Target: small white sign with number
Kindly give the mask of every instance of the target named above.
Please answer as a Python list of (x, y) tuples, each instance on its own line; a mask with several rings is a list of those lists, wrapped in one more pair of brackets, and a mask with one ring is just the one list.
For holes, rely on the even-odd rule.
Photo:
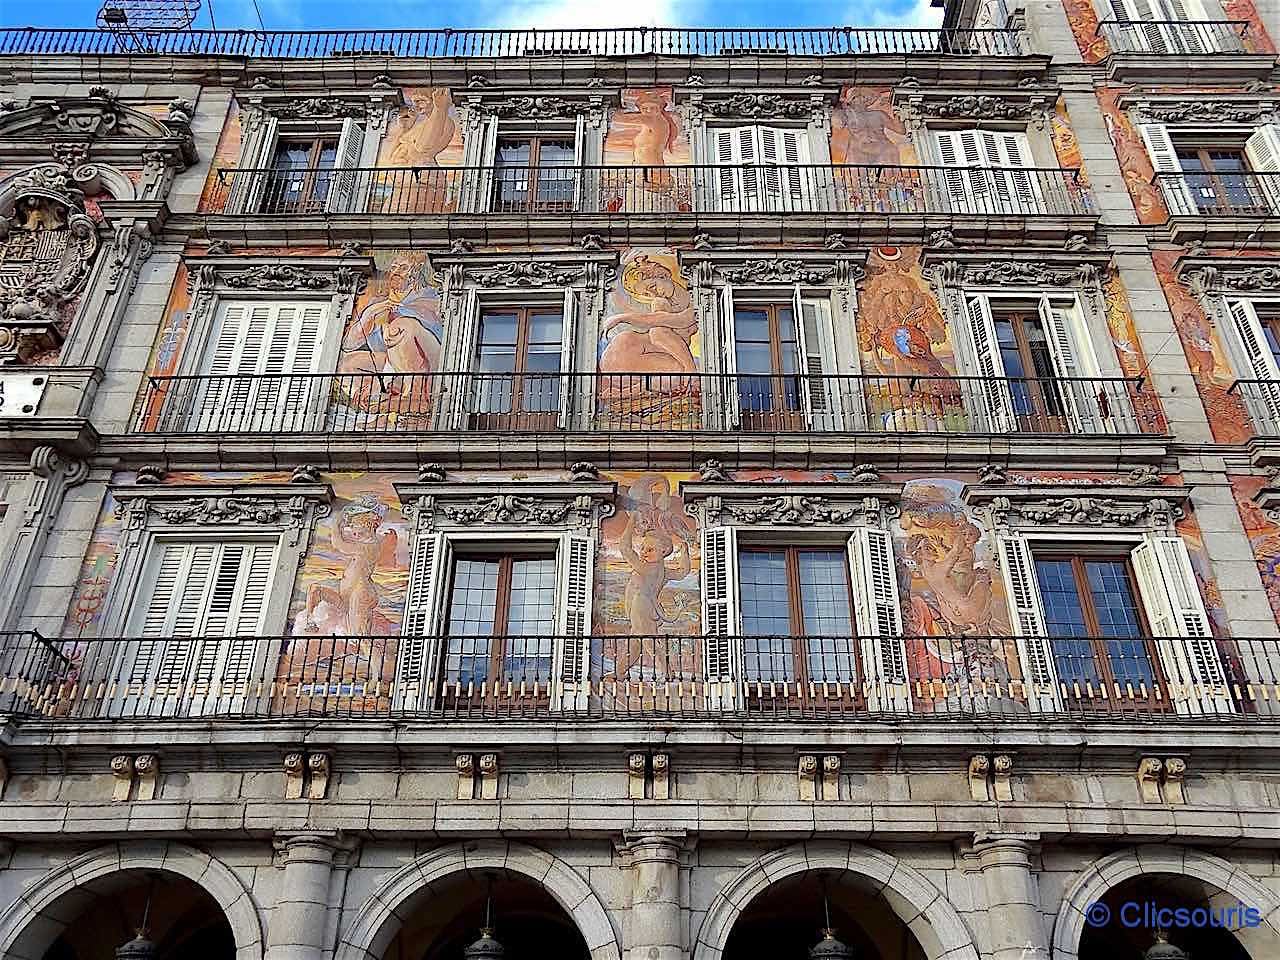
[(48, 380), (46, 375), (21, 374), (0, 374), (0, 417), (31, 417), (35, 416)]

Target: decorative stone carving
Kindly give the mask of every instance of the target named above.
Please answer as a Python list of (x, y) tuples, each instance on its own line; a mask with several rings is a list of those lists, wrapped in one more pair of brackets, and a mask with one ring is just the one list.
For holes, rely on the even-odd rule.
[(1186, 761), (1180, 757), (1173, 757), (1164, 759), (1164, 772), (1163, 793), (1165, 802), (1174, 805), (1184, 805), (1186, 801), (1184, 786), (1186, 767)]
[(826, 801), (839, 801), (839, 775), (841, 767), (841, 757), (837, 755), (825, 755), (822, 762), (821, 791), (821, 800)]
[(583, 265), (570, 266), (538, 261), (508, 261), (486, 269), (468, 270), (465, 274), (482, 287), (525, 287), (566, 286), (584, 278), (587, 268)]
[(704, 99), (701, 103), (702, 108), (707, 114), (717, 117), (738, 117), (756, 119), (806, 119), (814, 112), (814, 103), (808, 98), (802, 99), (767, 93), (741, 93), (726, 98)]
[(472, 242), (464, 238), (455, 238), (450, 242), (449, 252), (453, 254), (464, 254), (474, 252), (475, 246)]
[(1013, 764), (1013, 756), (1006, 754), (992, 756), (992, 781), (994, 798), (996, 802), (1013, 802), (1011, 779)]
[(691, 245), (692, 249), (697, 250), (708, 250), (714, 247), (713, 239), (708, 233), (702, 232), (697, 234), (692, 238)]
[(285, 755), (283, 762), (285, 780), (284, 799), (289, 800), (302, 799), (304, 787), (305, 758), (303, 753), (294, 751)]
[(134, 772), (133, 757), (126, 755), (117, 755), (112, 757), (110, 764), (111, 773), (115, 781), (112, 796), (112, 802), (123, 802), (128, 800), (132, 786)]
[(442, 464), (433, 462), (420, 466), (418, 473), (418, 478), (420, 483), (443, 483), (446, 479), (446, 472), (445, 468)]
[(570, 467), (570, 478), (571, 482), (596, 482), (601, 479), (599, 469), (594, 463), (586, 461), (576, 461)]
[(1008, 483), (1008, 476), (1006, 468), (1002, 465), (998, 464), (986, 464), (978, 468), (977, 475), (979, 483), (984, 485), (1003, 484)]
[(419, 532), (451, 528), (460, 529), (479, 527), (510, 528), (541, 527), (549, 529), (594, 529), (601, 520), (613, 515), (616, 483), (583, 478), (561, 482), (515, 481), (500, 483), (460, 483), (432, 481), (420, 485), (396, 484), (405, 515), (414, 518)]
[(467, 504), (446, 504), (441, 507), (442, 512), (451, 522), (460, 525), (517, 524), (528, 523), (546, 525), (562, 523), (574, 506), (570, 501), (543, 501), (530, 497), (521, 497), (513, 495), (497, 495), (487, 499)]
[(462, 800), (475, 799), (475, 759), (473, 754), (460, 754), (455, 757), (455, 765), (457, 773), (457, 799)]
[(1140, 799), (1143, 803), (1156, 804), (1161, 803), (1159, 782), (1163, 766), (1162, 760), (1155, 757), (1142, 757), (1139, 762), (1137, 770), (1137, 781)]
[(1001, 260), (989, 262), (965, 264), (962, 283), (980, 286), (1035, 286), (1066, 287), (1075, 286), (1093, 279), (1092, 272), (1097, 269), (1090, 264), (1064, 265), (1041, 261)]
[(1245, 102), (1233, 100), (1217, 100), (1204, 98), (1174, 101), (1143, 102), (1135, 109), (1146, 121), (1170, 124), (1188, 123), (1204, 121), (1219, 123), (1227, 122), (1242, 123), (1253, 123), (1265, 118), (1269, 120), (1275, 112), (1276, 105), (1268, 101)]
[(1043, 110), (1043, 102), (1031, 99), (1019, 99), (985, 95), (958, 95), (930, 103), (927, 108), (930, 115), (946, 119), (1027, 120)]
[(300, 99), (273, 99), (262, 104), (263, 108), (275, 118), (288, 120), (367, 119), (373, 106), (372, 102), (367, 100), (347, 99), (327, 97), (313, 97)]
[(644, 753), (634, 752), (628, 755), (628, 798), (634, 800), (641, 800), (645, 798), (647, 757)]
[(579, 247), (584, 250), (589, 251), (601, 251), (605, 249), (605, 244), (604, 239), (601, 235), (594, 233), (590, 233), (582, 236), (579, 241)]
[(671, 800), (670, 779), (670, 759), (668, 753), (655, 753), (652, 757), (653, 785), (653, 800)]
[(991, 798), (989, 777), (990, 773), (990, 758), (984, 755), (974, 755), (969, 761), (967, 777), (972, 799), (977, 802), (988, 802)]
[(1152, 465), (1140, 465), (1130, 470), (1126, 476), (1126, 483), (1136, 486), (1148, 486), (1158, 484), (1161, 479), (1161, 472), (1159, 467)]
[(135, 799), (139, 801), (155, 800), (159, 769), (159, 757), (155, 754), (140, 754), (134, 760), (134, 770), (137, 777), (137, 787)]
[(30, 469), (35, 476), (48, 480), (53, 478), (60, 471), (66, 472), (65, 486), (74, 487), (85, 481), (89, 473), (89, 464), (85, 461), (67, 458), (54, 447), (50, 445), (42, 445), (33, 449), (30, 460)]
[(290, 475), (289, 483), (298, 483), (317, 484), (321, 482), (321, 472), (318, 466), (310, 464), (301, 464), (293, 468)]
[(41, 352), (60, 346), (69, 320), (65, 310), (84, 288), (99, 246), (96, 225), (84, 212), (84, 194), (79, 185), (91, 177), (84, 167), (75, 172), (61, 163), (41, 165), (17, 176), (13, 182), (13, 206), (0, 217), (0, 364), (25, 363)]
[(798, 777), (799, 799), (803, 801), (816, 801), (818, 797), (818, 756), (811, 754), (803, 754), (798, 757)]
[(479, 756), (479, 798), (483, 800), (496, 800), (498, 795), (498, 777), (499, 759), (497, 753), (486, 753)]
[(307, 754), (307, 765), (309, 777), (308, 798), (312, 800), (320, 800), (325, 798), (329, 784), (331, 765), (330, 755), (325, 752)]
[(263, 526), (282, 529), (286, 546), (293, 546), (300, 542), (315, 520), (328, 515), (333, 495), (327, 484), (310, 484), (294, 481), (288, 484), (202, 485), (169, 486), (146, 484), (120, 485), (112, 488), (116, 517), (124, 520), (126, 529), (133, 534), (155, 524), (189, 527), (234, 527)]
[(1021, 520), (1029, 524), (1064, 524), (1110, 526), (1134, 526), (1149, 523), (1156, 526), (1168, 526), (1183, 516), (1183, 510), (1162, 499), (1152, 499), (1140, 503), (1126, 502), (1106, 497), (1080, 496), (1021, 502), (1016, 503), (1008, 498), (997, 497), (991, 501), (990, 510), (998, 525), (1009, 525), (1011, 514), (1017, 513)]
[(845, 237), (842, 233), (832, 233), (825, 236), (823, 246), (827, 250), (846, 250), (848, 247)]
[(729, 476), (721, 461), (717, 459), (708, 459), (703, 462), (699, 468), (700, 479), (704, 482), (720, 482), (725, 483), (730, 482)]
[(882, 506), (876, 498), (868, 498), (868, 502), (835, 502), (823, 497), (796, 495), (782, 495), (751, 500), (721, 500), (715, 505), (708, 503), (707, 517), (710, 522), (719, 522), (722, 514), (740, 524), (761, 525), (811, 526), (817, 524), (846, 524), (854, 522), (866, 514), (878, 511)]
[(957, 245), (954, 232), (950, 229), (945, 228), (937, 230), (931, 232), (928, 239), (928, 245), (936, 249), (954, 249)]
[(368, 278), (364, 273), (342, 267), (330, 270), (318, 270), (299, 267), (286, 263), (265, 263), (240, 271), (226, 271), (220, 279), (226, 286), (237, 290), (250, 289), (269, 291), (319, 291), (334, 290), (358, 295), (364, 290)]
[(800, 259), (759, 259), (747, 261), (737, 266), (720, 266), (718, 271), (725, 280), (734, 284), (764, 283), (769, 284), (823, 284), (828, 282), (835, 273), (835, 265), (816, 265)]
[(878, 483), (866, 478), (861, 482), (779, 483), (700, 481), (683, 481), (679, 486), (687, 514), (698, 518), (702, 526), (720, 525), (801, 527), (824, 526), (855, 526), (883, 523), (898, 515), (897, 501), (901, 497), (902, 485)]
[(858, 464), (853, 467), (851, 478), (851, 482), (856, 483), (878, 483), (881, 479), (881, 474), (879, 468), (873, 464)]

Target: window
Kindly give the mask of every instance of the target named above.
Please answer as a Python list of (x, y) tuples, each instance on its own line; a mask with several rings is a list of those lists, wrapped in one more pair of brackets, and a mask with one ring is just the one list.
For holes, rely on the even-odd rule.
[(1012, 297), (970, 293), (966, 298), (970, 339), (982, 398), (990, 429), (995, 432), (1020, 431), (1059, 433), (1069, 432), (1109, 418), (1116, 414), (1098, 378), (1098, 365), (1077, 299), (1073, 294)]
[(497, 142), (495, 169), (495, 201), (492, 208), (501, 211), (543, 211), (572, 209), (575, 195), (575, 143), (572, 137), (562, 138), (533, 136), (529, 137), (502, 137)]
[(269, 177), (262, 200), (261, 213), (316, 213), (324, 210), (337, 156), (338, 146), (336, 137), (316, 137), (309, 139), (282, 139), (277, 142), (271, 164)]
[[(236, 693), (234, 685), (249, 680), (276, 564), (276, 542), (267, 540), (185, 541), (157, 539), (148, 553), (126, 623), (128, 634), (137, 639), (125, 646), (125, 662), (117, 675), (131, 684), (141, 684), (161, 697), (174, 694), (174, 704), (183, 699), (183, 709), (212, 707), (219, 697)], [(202, 683), (200, 691), (184, 693), (183, 684)]]
[(722, 292), (721, 314), (726, 320), (724, 331), (726, 372), (729, 376), (725, 398), (729, 428), (769, 432), (815, 429), (840, 430), (843, 425), (843, 405), (835, 372), (834, 333), (829, 299), (804, 297), (798, 287), (792, 289), (790, 299), (776, 300), (776, 295), (759, 297), (748, 290), (736, 291), (727, 285)]
[(564, 349), (563, 330), (564, 312), (561, 306), (520, 308), (496, 308), (481, 310), (474, 361), (476, 398), (473, 425), (482, 430), (522, 429), (548, 429), (556, 427), (561, 407), (561, 362)]
[(1185, 131), (1149, 122), (1139, 127), (1170, 215), (1264, 215), (1280, 210), (1280, 125), (1266, 124), (1247, 136), (1231, 131)]
[(715, 163), (718, 168), (717, 182), (719, 209), (726, 211), (758, 212), (780, 210), (813, 210), (816, 192), (815, 174), (812, 168), (806, 129), (752, 126), (713, 129)]
[(1222, 41), (1230, 34), (1211, 28), (1206, 22), (1208, 18), (1199, 0), (1110, 0), (1111, 11), (1115, 20), (1122, 23), (1121, 34), (1126, 50), (1182, 54), (1213, 52), (1222, 48)]
[[(316, 429), (322, 392), (315, 376), (328, 324), (330, 302), (234, 301), (219, 301), (214, 321), (210, 348), (205, 351), (191, 400), (188, 429), (198, 432), (280, 432)], [(170, 389), (188, 389), (182, 380)]]
[(1156, 688), (1155, 654), (1143, 638), (1150, 633), (1139, 605), (1132, 567), (1127, 557), (1036, 554), (1036, 577), (1045, 609), (1046, 627), (1052, 642), (1056, 670), (1059, 681), (1084, 687), (1106, 684), (1108, 689), (1129, 685), (1146, 697)]
[(443, 677), (444, 682), (475, 691), (475, 696), (495, 696), (494, 684), (512, 684), (519, 687), (540, 688), (542, 697), (547, 695), (552, 670), (553, 640), (556, 629), (556, 562), (554, 556), (506, 556), (460, 555), (455, 560), (449, 597)]
[(999, 214), (1032, 214), (1046, 211), (1040, 183), (1035, 174), (1029, 140), (1025, 132), (967, 129), (934, 132), (943, 172), (943, 186), (954, 211), (966, 213)]
[(1258, 426), (1263, 432), (1272, 433), (1280, 426), (1280, 300), (1228, 299), (1227, 304), (1234, 335), (1234, 343), (1241, 380), (1252, 381), (1239, 385), (1240, 394), (1250, 408)]
[(844, 638), (853, 636), (848, 558), (844, 549), (800, 548), (777, 549), (743, 548), (739, 555), (742, 601), (744, 679), (748, 681), (853, 682), (856, 678), (852, 646)]

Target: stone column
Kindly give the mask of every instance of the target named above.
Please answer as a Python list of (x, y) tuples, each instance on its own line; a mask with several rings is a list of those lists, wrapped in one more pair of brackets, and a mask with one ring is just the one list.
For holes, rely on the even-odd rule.
[(1031, 870), (1032, 843), (1023, 837), (993, 835), (979, 839), (972, 848), (982, 875), (986, 893), (988, 924), (992, 960), (1049, 960), (1048, 940), (1041, 912), (1037, 885)]
[(332, 872), (339, 844), (335, 836), (321, 834), (300, 834), (275, 838), (278, 855), (283, 858), (284, 875), (279, 894), (268, 923), (266, 960), (321, 960), (325, 953), (326, 941), (330, 927), (328, 915)]
[(626, 960), (684, 960), (685, 955), (682, 944), (679, 871), (682, 837), (648, 834), (634, 836), (627, 845), (632, 873), (632, 896)]

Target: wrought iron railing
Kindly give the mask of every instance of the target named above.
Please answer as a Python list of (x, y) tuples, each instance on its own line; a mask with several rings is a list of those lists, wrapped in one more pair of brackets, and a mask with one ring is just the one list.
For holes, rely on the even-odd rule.
[(1244, 39), (1249, 27), (1249, 22), (1240, 20), (1192, 21), (1126, 20), (1104, 20), (1097, 26), (1097, 33), (1104, 38), (1110, 51), (1114, 53), (1135, 53), (1183, 55), (1230, 53), (1243, 53), (1246, 49)]
[(1184, 172), (1180, 173), (1157, 173), (1155, 177), (1165, 201), (1170, 216), (1259, 216), (1268, 217), (1280, 214), (1280, 172), (1259, 173), (1255, 172)]
[(1060, 379), (843, 375), (787, 375), (675, 373), (441, 373), (403, 374), (371, 373), (148, 377), (133, 428), (135, 433), (239, 435), (285, 433), (293, 434), (428, 433), (463, 429), (505, 433), (689, 431), (775, 433), (1007, 433), (1115, 435), (1164, 433), (1165, 427), (1158, 398), (1142, 379)]
[[(1120, 639), (1056, 638), (1048, 641), (1052, 675), (1029, 681), (1020, 661), (1021, 640), (1007, 637), (907, 637), (890, 660), (881, 659), (885, 641), (855, 637), (484, 637), (319, 637), (301, 636), (64, 640), (58, 656), (29, 638), (9, 637), (0, 662), (0, 713), (33, 718), (79, 720), (209, 718), (458, 718), (500, 716), (863, 717), (910, 720), (984, 719), (1171, 720), (1179, 719), (1274, 720), (1280, 717), (1280, 642), (1255, 639)], [(709, 660), (730, 672), (708, 675), (708, 643), (718, 652)], [(1214, 661), (1208, 676), (1194, 673), (1188, 663)], [(561, 664), (578, 664), (569, 676)], [(1197, 657), (1178, 655), (1193, 646)]]
[(622, 56), (636, 55), (693, 56), (790, 55), (811, 56), (935, 54), (945, 56), (1018, 56), (1025, 52), (1016, 29), (956, 29), (839, 27), (796, 29), (745, 29), (635, 28), (527, 30), (363, 30), (303, 31), (193, 30), (155, 33), (22, 27), (0, 29), (0, 55), (91, 54), (148, 54), (282, 58), (379, 57), (435, 58), (456, 57)]
[(546, 165), (542, 166), (329, 168), (228, 168), (217, 171), (204, 199), (202, 211), (215, 214), (310, 215), (352, 213), (385, 215), (518, 214), (549, 216), (577, 213), (619, 214), (768, 213), (961, 214), (1019, 216), (1089, 216), (1096, 210), (1077, 170), (1061, 168), (740, 164), (732, 165), (616, 166)]

